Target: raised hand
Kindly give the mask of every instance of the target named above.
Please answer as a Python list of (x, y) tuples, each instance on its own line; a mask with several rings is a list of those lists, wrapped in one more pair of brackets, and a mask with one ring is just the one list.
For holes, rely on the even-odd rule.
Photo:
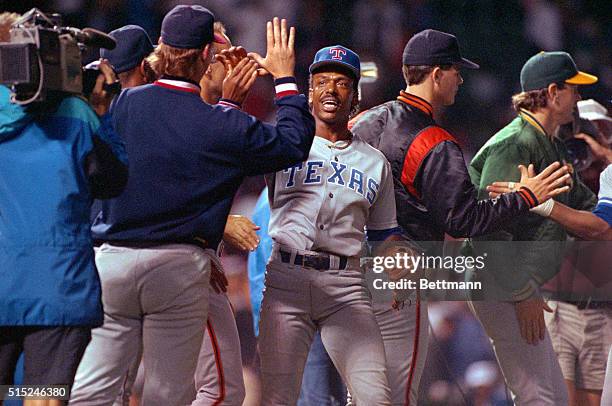
[(223, 81), (222, 90), (222, 98), (230, 100), (242, 104), (247, 97), (250, 90), (258, 75), (257, 69), (258, 65), (256, 62), (248, 58), (243, 58), (233, 67), (231, 62), (228, 60), (224, 63), (226, 67), (226, 75)]
[(245, 49), (241, 46), (233, 46), (228, 49), (223, 50), (216, 54), (215, 57), (219, 62), (223, 63), (227, 70), (229, 66), (234, 67), (243, 59), (247, 57), (247, 53)]
[(267, 21), (267, 51), (265, 59), (253, 51), (247, 55), (254, 59), (258, 64), (275, 78), (294, 76), (295, 62), (294, 44), (295, 40), (295, 30), (294, 26), (287, 30), (287, 21), (283, 18), (279, 23), (279, 18), (275, 17), (272, 22)]
[(540, 203), (560, 194), (569, 191), (571, 183), (571, 177), (566, 166), (562, 166), (559, 162), (555, 162), (543, 170), (540, 174), (536, 175), (532, 163), (527, 168), (523, 165), (519, 165), (519, 169), (521, 173), (521, 178), (520, 182), (496, 182), (486, 187), (490, 197), (493, 198), (498, 196), (503, 193), (508, 193), (516, 191), (522, 186), (529, 188), (534, 194)]

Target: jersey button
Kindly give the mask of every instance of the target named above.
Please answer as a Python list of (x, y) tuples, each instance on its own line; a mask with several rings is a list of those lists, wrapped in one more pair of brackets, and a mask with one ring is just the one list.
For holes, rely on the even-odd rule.
[(322, 231), (324, 229), (324, 225), (320, 225), (319, 227)]
[(330, 192), (329, 195), (330, 198), (333, 198), (334, 197), (333, 193)]
[(335, 155), (334, 159), (337, 163), (338, 161), (338, 157), (336, 156)]

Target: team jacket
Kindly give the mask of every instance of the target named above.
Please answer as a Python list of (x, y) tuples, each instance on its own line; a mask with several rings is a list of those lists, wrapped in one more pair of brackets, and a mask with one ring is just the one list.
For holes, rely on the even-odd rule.
[(10, 102), (8, 89), (0, 85), (0, 326), (99, 326), (103, 320), (100, 283), (95, 267), (93, 247), (89, 227), (89, 213), (92, 199), (114, 197), (121, 192), (127, 181), (127, 165), (124, 147), (110, 125), (110, 116), (99, 119), (86, 102), (76, 97), (63, 98), (53, 112), (34, 114)]
[[(527, 111), (523, 111), (510, 123), (490, 138), (474, 157), (469, 170), (473, 183), (481, 190), (480, 197), (484, 198), (487, 194), (483, 187), (497, 180), (519, 181), (520, 173), (516, 166), (534, 164), (537, 173), (556, 161), (564, 163), (569, 162), (566, 148), (560, 139), (547, 135), (541, 125)], [(528, 248), (515, 252), (521, 244), (512, 244), (498, 245), (504, 248), (506, 259), (520, 259), (520, 266), (513, 267), (513, 272), (503, 272), (508, 268), (503, 266), (491, 266), (490, 270), (503, 287), (511, 289), (516, 300), (521, 300), (530, 296), (536, 287), (548, 280), (558, 272), (563, 258), (563, 244), (558, 243), (546, 244), (552, 241), (563, 242), (569, 236), (562, 226), (551, 220), (535, 214), (528, 214), (517, 219), (497, 232), (482, 237), (482, 239), (492, 241), (537, 241), (537, 244), (528, 244)], [(572, 175), (573, 187), (569, 192), (556, 196), (555, 200), (575, 209), (589, 211), (594, 208), (597, 201), (595, 196), (574, 171)]]
[(477, 192), (470, 180), (461, 149), (454, 137), (434, 122), (432, 106), (425, 100), (402, 91), (397, 99), (372, 108), (356, 118), (352, 131), (374, 147), (382, 151), (391, 164), (394, 183), (398, 222), (409, 238), (415, 241), (436, 241), (443, 240), (445, 232), (456, 238), (485, 234), (497, 229), (518, 214), (526, 212), (534, 203), (525, 192), (507, 194), (495, 200), (478, 201)]
[(124, 90), (115, 101), (111, 110), (115, 127), (125, 143), (130, 159), (130, 175), (126, 189), (120, 197), (103, 202), (92, 228), (95, 240), (122, 243), (169, 243), (205, 241), (208, 246), (216, 246), (221, 239), (234, 195), (245, 177), (273, 172), (306, 159), (313, 139), (315, 126), (305, 97), (297, 92), (277, 93), (277, 122), (275, 126), (263, 123), (252, 116), (233, 108), (220, 105), (211, 106), (200, 99), (199, 88), (188, 82), (177, 80), (161, 80), (156, 83)]

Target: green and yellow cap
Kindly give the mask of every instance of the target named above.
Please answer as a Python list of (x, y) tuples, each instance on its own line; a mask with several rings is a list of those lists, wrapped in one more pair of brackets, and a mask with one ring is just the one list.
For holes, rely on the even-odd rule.
[(573, 58), (566, 52), (556, 51), (558, 52), (541, 52), (531, 57), (523, 66), (520, 77), (522, 91), (525, 92), (545, 88), (552, 83), (563, 83), (578, 85), (586, 85), (596, 83), (598, 79), (596, 76), (578, 70)]

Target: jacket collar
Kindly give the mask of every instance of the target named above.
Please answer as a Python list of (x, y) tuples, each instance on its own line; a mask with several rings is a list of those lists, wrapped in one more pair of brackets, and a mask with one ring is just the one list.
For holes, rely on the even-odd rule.
[(547, 134), (544, 128), (534, 116), (528, 111), (524, 109), (520, 109), (519, 116), (522, 118), (544, 135), (548, 135)]
[(427, 115), (433, 119), (433, 107), (429, 102), (422, 98), (412, 94), (406, 92), (402, 90), (397, 98), (401, 102), (417, 108)]

